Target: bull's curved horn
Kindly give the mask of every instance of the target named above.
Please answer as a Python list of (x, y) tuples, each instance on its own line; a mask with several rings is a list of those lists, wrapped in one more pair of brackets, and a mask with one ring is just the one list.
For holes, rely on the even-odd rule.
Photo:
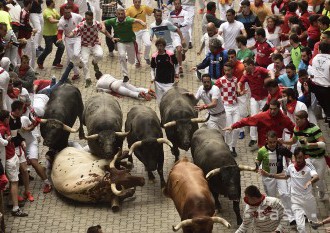
[(79, 128), (77, 129), (72, 128), (67, 125), (63, 123), (62, 122), (63, 126), (63, 130), (66, 131), (70, 132), (71, 133), (77, 133), (79, 130)]
[(133, 155), (132, 154), (137, 147), (141, 146), (142, 142), (143, 141), (138, 141), (134, 143), (133, 143), (129, 150), (129, 155)]
[(164, 138), (158, 138), (157, 141), (159, 143), (164, 143), (171, 147), (172, 149), (173, 145), (168, 139)]
[(180, 228), (191, 225), (193, 222), (193, 220), (191, 219), (187, 219), (182, 221), (177, 225), (176, 226), (172, 226), (173, 231), (175, 231), (175, 232), (179, 230)]
[(119, 156), (121, 152), (121, 148), (120, 147), (118, 153), (114, 156), (113, 160), (110, 162), (109, 167), (111, 168), (115, 168), (115, 163)]
[(196, 123), (203, 123), (209, 120), (207, 119), (209, 118), (193, 118), (192, 117), (191, 122)]
[(116, 187), (116, 185), (117, 184), (113, 183), (111, 185), (111, 191), (117, 196), (121, 196), (125, 194), (126, 193), (124, 188), (122, 185), (122, 190), (118, 190)]
[(220, 223), (227, 227), (228, 228), (232, 227), (231, 226), (229, 222), (224, 219), (220, 217), (211, 217), (211, 218), (214, 223)]
[(85, 136), (85, 139), (88, 140), (94, 140), (98, 138), (98, 134), (92, 134), (94, 135)]
[(164, 129), (165, 128), (171, 127), (176, 125), (176, 121), (171, 121), (163, 125)]
[(125, 137), (131, 132), (129, 131), (127, 132), (115, 132), (115, 134), (119, 137)]
[(242, 171), (251, 171), (255, 172), (256, 170), (257, 169), (249, 166), (243, 165), (238, 165), (238, 166), (241, 172)]
[(40, 123), (47, 123), (48, 119), (40, 119)]
[(217, 174), (221, 172), (219, 171), (222, 169), (219, 168), (215, 168), (217, 169), (214, 169), (207, 173), (209, 174), (206, 175), (206, 179), (208, 179)]

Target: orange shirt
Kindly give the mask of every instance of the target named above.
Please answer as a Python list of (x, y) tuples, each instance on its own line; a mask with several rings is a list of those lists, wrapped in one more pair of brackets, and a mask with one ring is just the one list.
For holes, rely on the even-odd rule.
[(255, 6), (254, 3), (251, 3), (251, 7), (250, 7), (252, 12), (258, 17), (261, 23), (262, 24), (263, 24), (267, 16), (272, 15), (272, 11), (271, 10), (266, 4), (262, 4), (258, 6)]

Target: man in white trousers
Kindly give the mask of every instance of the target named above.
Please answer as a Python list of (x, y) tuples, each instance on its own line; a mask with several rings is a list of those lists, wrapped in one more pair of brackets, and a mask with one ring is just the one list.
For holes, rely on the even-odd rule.
[(80, 61), (81, 45), (81, 36), (74, 37), (72, 38), (68, 37), (68, 36), (72, 30), (73, 31), (76, 27), (83, 19), (81, 15), (74, 13), (71, 12), (72, 10), (70, 6), (65, 6), (64, 10), (64, 14), (60, 19), (58, 25), (58, 32), (57, 36), (58, 42), (63, 39), (63, 33), (65, 37), (64, 42), (67, 53), (67, 63), (68, 65), (71, 60), (75, 65), (74, 69), (73, 67), (74, 73), (74, 77), (73, 75), (72, 80), (75, 80), (80, 78), (79, 73), (77, 66), (77, 65)]
[(0, 87), (2, 90), (2, 109), (7, 110), (8, 110), (7, 105), (7, 98), (9, 98), (7, 94), (7, 91), (10, 80), (9, 74), (8, 73), (4, 68), (0, 67)]
[(72, 32), (67, 36), (71, 38), (78, 36), (81, 36), (81, 60), (83, 64), (83, 70), (85, 78), (85, 89), (91, 85), (91, 80), (88, 61), (89, 61), (89, 56), (92, 54), (94, 58), (92, 62), (93, 66), (97, 66), (97, 64), (103, 57), (103, 50), (99, 39), (98, 32), (100, 32), (111, 38), (111, 36), (105, 29), (103, 24), (99, 22), (94, 20), (93, 16), (93, 12), (87, 11), (85, 14), (85, 21), (80, 22)]
[(296, 222), (297, 226), (297, 231), (300, 233), (306, 233), (305, 222), (305, 214), (309, 221), (318, 222), (317, 216), (316, 201), (313, 195), (312, 190), (312, 185), (320, 179), (313, 165), (306, 163), (304, 151), (301, 147), (297, 147), (294, 152), (295, 162), (289, 165), (289, 166), (285, 173), (276, 174), (272, 174), (267, 172), (262, 169), (259, 171), (262, 176), (278, 179), (286, 179), (290, 178), (291, 193), (291, 208), (293, 212)]
[[(147, 64), (150, 65), (150, 54), (151, 46), (150, 35), (148, 30), (146, 26), (142, 26), (142, 25), (138, 23), (134, 23), (133, 26), (133, 30), (136, 36), (136, 43), (137, 41), (139, 51), (137, 52), (142, 55), (142, 43), (144, 46), (144, 58)], [(133, 0), (133, 5), (129, 7), (126, 11), (126, 15), (132, 18), (139, 19), (143, 21), (144, 22), (146, 22), (146, 15), (150, 16), (151, 14), (155, 12), (155, 9), (145, 5), (141, 5), (141, 0)], [(136, 66), (140, 66), (142, 64), (135, 62)]]
[(205, 123), (208, 128), (212, 128), (217, 129), (222, 133), (223, 133), (222, 129), (226, 126), (226, 117), (225, 110), (220, 94), (220, 90), (216, 85), (212, 85), (211, 77), (207, 74), (203, 74), (201, 78), (202, 84), (197, 91), (194, 97), (198, 100), (202, 99), (205, 104), (199, 104), (195, 106), (195, 110), (201, 111), (207, 109), (209, 116), (210, 114), (208, 121)]
[(42, 30), (43, 32), (44, 21), (42, 11), (42, 6), (43, 0), (33, 0), (32, 5), (30, 12), (30, 21), (33, 28), (37, 30), (36, 34), (35, 35), (35, 44), (34, 42), (35, 47), (38, 52), (42, 52), (44, 50), (41, 46), (43, 35)]
[(114, 38), (111, 39), (117, 43), (117, 47), (119, 55), (119, 60), (120, 62), (122, 75), (123, 75), (125, 80), (128, 80), (128, 71), (127, 62), (134, 64), (136, 59), (138, 64), (140, 62), (140, 58), (138, 52), (138, 47), (136, 41), (136, 36), (134, 32), (132, 27), (133, 23), (138, 23), (145, 27), (146, 23), (139, 19), (135, 19), (130, 17), (126, 17), (125, 10), (123, 7), (119, 6), (116, 11), (117, 17), (110, 19), (104, 21), (105, 25), (107, 26), (111, 25), (114, 30)]

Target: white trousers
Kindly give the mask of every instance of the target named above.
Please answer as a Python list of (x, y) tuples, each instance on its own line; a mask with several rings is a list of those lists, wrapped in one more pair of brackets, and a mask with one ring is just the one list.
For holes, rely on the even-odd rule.
[[(258, 101), (251, 97), (250, 102), (250, 106), (251, 116), (256, 114), (260, 112), (266, 103), (266, 101), (267, 99), (260, 100)], [(250, 127), (250, 134), (251, 140), (257, 140), (258, 135), (257, 132), (257, 127)]]
[(273, 197), (277, 197), (277, 191), (279, 195), (279, 197), (284, 207), (284, 209), (289, 221), (290, 222), (294, 220), (294, 217), (293, 213), (291, 209), (291, 200), (288, 185), (287, 180), (283, 180), (266, 177), (262, 177), (262, 181), (264, 189), (267, 195), (268, 196)]
[[(117, 47), (119, 55), (119, 60), (121, 67), (121, 71), (123, 76), (128, 76), (128, 71), (127, 62), (131, 63), (129, 64), (134, 64), (135, 60), (135, 58), (137, 58), (139, 63), (139, 58), (137, 55), (138, 51), (138, 47), (136, 43), (136, 42), (123, 43), (119, 42), (117, 43)], [(127, 60), (126, 58), (127, 55)]]
[(96, 45), (92, 47), (88, 47), (82, 46), (81, 49), (81, 60), (83, 64), (83, 68), (84, 74), (85, 79), (90, 79), (89, 64), (88, 65), (89, 57), (91, 54), (94, 58), (94, 60), (96, 63), (103, 59), (103, 51), (101, 45)]
[(31, 38), (27, 40), (27, 43), (24, 49), (23, 48), (23, 53), (29, 57), (30, 59), (30, 65), (33, 69), (35, 68), (36, 52), (35, 45), (35, 41), (34, 43), (35, 37), (33, 36), (31, 36)]
[(317, 216), (316, 201), (314, 196), (313, 195), (305, 196), (299, 196), (299, 197), (293, 194), (291, 196), (291, 200), (292, 206), (291, 208), (293, 212), (297, 225), (297, 231), (300, 233), (306, 233), (305, 224), (305, 219), (304, 215), (306, 215), (309, 220), (312, 221), (318, 221)]
[[(240, 118), (239, 107), (237, 103), (233, 105), (225, 105), (226, 125), (231, 125), (236, 122), (239, 121)], [(237, 141), (238, 139), (239, 129), (235, 129), (230, 132), (228, 131), (225, 132), (225, 141), (231, 150), (233, 148), (231, 147), (236, 147)]]
[(320, 158), (310, 158), (306, 159), (307, 164), (308, 162), (310, 163), (314, 166), (317, 173), (319, 177), (319, 181), (317, 181), (314, 185), (318, 187), (318, 191), (323, 192), (325, 192), (326, 188), (325, 180), (327, 168), (326, 160), (325, 160), (324, 156)]
[(144, 88), (138, 88), (132, 85), (128, 82), (123, 82), (123, 80), (117, 80), (111, 84), (111, 89), (115, 92), (121, 95), (130, 97), (134, 98), (138, 98), (140, 92), (148, 93), (148, 89)]
[(233, 8), (233, 4), (220, 4), (219, 2), (218, 6), (219, 4), (220, 19), (224, 21), (228, 20), (226, 18), (226, 11)]
[[(209, 120), (205, 123), (206, 126), (211, 129), (215, 129), (219, 130), (222, 135), (224, 134), (222, 129), (225, 127), (226, 127), (226, 115), (225, 113), (214, 116), (210, 116)], [(208, 114), (208, 112), (206, 116), (207, 118)]]
[(9, 69), (11, 62), (9, 58), (7, 57), (3, 57), (0, 62), (0, 66), (8, 72), (9, 70)]
[[(136, 42), (138, 46), (138, 60), (140, 60), (140, 54), (142, 54), (142, 48), (143, 48), (142, 44), (143, 44), (145, 49), (144, 50), (144, 59), (150, 59), (150, 56), (151, 44), (149, 31), (146, 28), (145, 30), (141, 30), (137, 32), (135, 32), (136, 38)], [(137, 62), (137, 58), (136, 61), (134, 62)]]
[[(239, 96), (237, 98), (238, 105), (239, 107), (240, 119), (247, 117), (249, 115), (249, 111), (248, 106), (250, 105), (249, 100), (249, 95), (247, 94), (243, 94), (245, 95)], [(243, 127), (239, 129), (241, 131), (239, 132), (244, 132), (244, 127)]]
[(161, 99), (166, 92), (171, 88), (172, 88), (172, 87), (174, 83), (168, 83), (166, 84), (157, 82), (157, 81), (154, 82), (155, 86), (155, 91), (156, 99), (159, 106)]
[(35, 44), (36, 48), (41, 45), (42, 39), (42, 30), (43, 32), (44, 21), (42, 13), (31, 13), (30, 16), (30, 23), (31, 23), (33, 28), (36, 29), (37, 29), (37, 33), (35, 35)]
[[(194, 25), (194, 20), (195, 10), (195, 6), (186, 5), (182, 5), (183, 9), (187, 11), (188, 11), (189, 18), (190, 16), (191, 18), (191, 25)], [(192, 42), (192, 35), (193, 27), (190, 27), (189, 30), (190, 41), (187, 41), (187, 43), (190, 42)]]
[[(8, 72), (5, 71), (0, 74), (0, 87), (2, 90), (2, 100), (3, 104), (2, 108), (5, 110), (8, 110), (7, 106), (7, 102), (8, 102), (7, 98), (9, 98), (7, 94), (7, 91), (10, 79)], [(2, 161), (3, 163), (4, 165), (4, 161)]]
[(67, 53), (67, 63), (68, 65), (71, 60), (73, 62), (74, 66), (73, 70), (75, 75), (79, 75), (79, 71), (77, 67), (78, 63), (82, 60), (80, 59), (81, 53), (81, 37), (77, 37), (75, 38), (66, 38), (64, 39), (66, 51)]
[[(13, 45), (11, 47), (5, 50), (5, 52), (4, 57), (8, 57), (10, 60), (12, 65), (15, 67), (17, 66), (18, 49), (19, 48)], [(9, 42), (11, 40), (15, 42), (17, 42), (17, 39), (15, 33), (14, 34), (13, 30), (9, 30), (6, 35), (3, 39), (5, 40), (3, 41)]]

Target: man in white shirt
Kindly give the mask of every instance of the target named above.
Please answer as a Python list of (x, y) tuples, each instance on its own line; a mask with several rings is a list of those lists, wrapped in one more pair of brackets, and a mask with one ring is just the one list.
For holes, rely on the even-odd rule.
[(196, 95), (195, 93), (195, 98), (198, 100), (202, 99), (204, 103), (205, 104), (199, 104), (195, 106), (195, 109), (199, 111), (206, 109), (208, 110), (209, 118), (209, 119), (206, 123), (207, 128), (214, 128), (220, 130), (221, 134), (223, 132), (222, 130), (226, 125), (226, 118), (225, 109), (222, 100), (220, 96), (220, 92), (219, 88), (215, 85), (212, 84), (212, 82), (211, 77), (207, 74), (203, 74), (201, 78), (203, 85), (198, 88)]
[(223, 48), (227, 50), (230, 49), (238, 49), (236, 43), (236, 37), (240, 35), (242, 33), (243, 36), (247, 36), (243, 23), (240, 22), (235, 20), (235, 14), (236, 14), (235, 10), (231, 9), (229, 9), (226, 14), (227, 20), (228, 21), (222, 24), (221, 25), (219, 29), (219, 33), (224, 39), (224, 43)]
[(289, 165), (286, 173), (276, 174), (271, 174), (261, 169), (260, 174), (264, 176), (279, 179), (286, 179), (290, 178), (291, 196), (292, 210), (294, 214), (297, 225), (298, 232), (306, 233), (305, 224), (305, 214), (309, 220), (314, 222), (317, 221), (317, 216), (316, 201), (313, 195), (312, 190), (312, 185), (320, 179), (313, 165), (306, 163), (304, 151), (301, 147), (297, 147), (294, 152), (295, 162)]
[[(57, 33), (58, 42), (62, 40), (63, 33), (65, 37), (64, 41), (67, 53), (67, 57), (68, 57), (67, 61), (68, 65), (71, 60), (75, 65), (79, 63), (80, 62), (81, 42), (81, 37), (79, 36), (73, 37), (71, 38), (67, 36), (72, 32), (83, 19), (81, 15), (74, 13), (71, 12), (72, 10), (70, 6), (65, 6), (64, 10), (64, 14), (60, 19), (58, 25), (58, 35)], [(77, 66), (75, 66), (73, 70), (74, 70), (74, 75), (71, 80), (75, 80), (79, 78), (79, 72)]]
[(208, 23), (206, 28), (207, 32), (202, 36), (201, 43), (202, 43), (200, 49), (198, 53), (197, 51), (197, 55), (200, 55), (204, 47), (205, 57), (210, 51), (209, 46), (209, 42), (210, 40), (215, 38), (220, 40), (222, 44), (224, 44), (224, 40), (218, 33), (218, 29), (216, 28), (214, 23), (210, 22), (211, 23)]

